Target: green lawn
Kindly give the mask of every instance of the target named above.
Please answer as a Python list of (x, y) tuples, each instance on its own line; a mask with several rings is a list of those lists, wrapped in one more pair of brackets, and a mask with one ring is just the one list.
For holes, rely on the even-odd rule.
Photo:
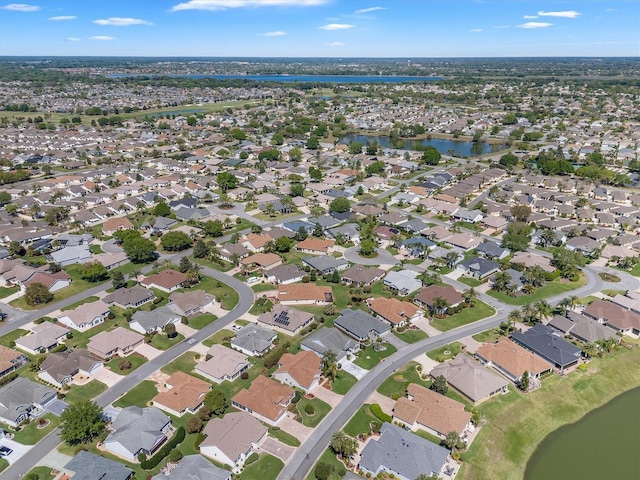
[(95, 296), (90, 296), (86, 298), (72, 304), (66, 307), (64, 307), (59, 310), (64, 311), (72, 310), (84, 304), (93, 302), (99, 300), (99, 297)]
[(29, 471), (25, 477), (25, 478), (29, 478), (29, 474), (33, 476), (39, 480), (49, 480), (54, 478), (58, 475), (51, 474), (53, 468), (44, 466), (38, 466)]
[(408, 329), (401, 333), (400, 333), (395, 330), (393, 332), (394, 335), (403, 341), (410, 344), (426, 339), (429, 336), (423, 330), (417, 329)]
[(100, 245), (96, 244), (93, 244), (89, 246), (90, 252), (93, 254), (98, 254), (103, 253), (103, 251)]
[(182, 355), (163, 367), (161, 368), (162, 372), (170, 375), (179, 371), (185, 373), (190, 374), (196, 364), (195, 355), (197, 355), (193, 352), (189, 351), (182, 354)]
[(445, 331), (465, 325), (493, 315), (495, 314), (495, 309), (481, 301), (476, 299), (474, 302), (475, 306), (473, 308), (469, 307), (464, 308), (461, 312), (453, 315), (448, 315), (444, 318), (432, 318), (430, 325), (441, 331)]
[(279, 459), (266, 453), (261, 453), (258, 460), (254, 463), (245, 467), (240, 477), (243, 480), (275, 480), (285, 464)]
[(198, 329), (198, 330), (204, 327), (217, 320), (218, 316), (211, 314), (204, 314), (195, 317), (189, 320), (188, 325), (193, 328)]
[(123, 408), (130, 405), (135, 405), (141, 407), (145, 407), (152, 398), (156, 396), (158, 392), (153, 381), (147, 380), (143, 380), (140, 384), (135, 387), (117, 400), (112, 404), (118, 408)]
[(562, 279), (557, 279), (551, 282), (547, 282), (544, 286), (537, 288), (531, 295), (518, 295), (513, 297), (503, 292), (497, 292), (493, 290), (488, 290), (487, 293), (491, 296), (505, 303), (512, 305), (523, 305), (529, 303), (533, 303), (539, 300), (574, 290), (582, 286), (586, 283), (586, 276), (581, 273), (579, 279), (573, 283)]
[(5, 459), (4, 458), (0, 458), (0, 472), (4, 471), (9, 465), (8, 461)]
[(232, 338), (236, 335), (232, 330), (222, 329), (216, 333), (212, 336), (206, 339), (202, 342), (205, 346), (210, 347), (214, 344), (222, 344), (225, 338)]
[(501, 336), (501, 329), (496, 328), (494, 329), (488, 330), (472, 336), (473, 339), (481, 343), (492, 342), (496, 341)]
[(284, 431), (278, 427), (270, 427), (268, 432), (270, 436), (276, 439), (285, 444), (293, 447), (297, 447), (301, 445), (301, 442), (297, 438), (290, 434)]
[(384, 343), (380, 345), (386, 348), (385, 350), (379, 351), (375, 351), (373, 346), (368, 346), (356, 355), (357, 357), (354, 362), (357, 365), (365, 369), (369, 370), (373, 368), (385, 358), (391, 355), (397, 351), (396, 347), (388, 343)]
[(336, 379), (331, 383), (332, 391), (336, 393), (341, 395), (345, 395), (358, 381), (356, 377), (345, 371), (339, 369)]
[(410, 362), (384, 381), (377, 389), (377, 392), (388, 397), (396, 399), (406, 394), (406, 387), (409, 383), (413, 383), (428, 387), (430, 386), (430, 382), (422, 380), (416, 370), (417, 362)]
[(425, 431), (426, 430), (419, 429), (415, 431), (412, 432), (415, 434), (437, 445), (440, 445), (442, 441), (440, 438)]
[[(319, 459), (318, 463), (321, 462), (328, 463), (334, 466), (334, 470), (332, 474), (327, 480), (342, 480), (343, 477), (339, 476), (339, 471), (345, 468), (343, 463), (339, 460), (337, 458), (336, 454), (328, 447), (323, 453)], [(309, 480), (317, 478), (313, 474), (315, 467), (312, 469), (310, 475), (306, 478)]]
[(547, 435), (560, 427), (577, 421), (590, 411), (606, 403), (616, 396), (640, 384), (640, 349), (636, 341), (633, 349), (621, 348), (611, 355), (593, 359), (585, 371), (576, 371), (563, 378), (554, 375), (544, 380), (540, 388), (525, 395), (512, 389), (508, 395), (500, 395), (482, 404), (480, 408), (486, 419), (486, 423), (479, 432), (477, 437), (466, 452), (462, 454), (463, 461), (460, 478), (467, 480), (477, 480), (499, 478), (523, 478), (527, 462), (539, 444)]
[(457, 279), (459, 282), (469, 286), (470, 287), (477, 287), (479, 286), (483, 283), (476, 279), (471, 277), (462, 276)]
[(50, 413), (43, 416), (42, 418), (50, 421), (49, 425), (41, 429), (38, 428), (37, 421), (32, 421), (21, 429), (21, 430), (15, 433), (14, 440), (25, 445), (34, 445), (38, 442), (58, 426), (60, 422), (59, 418)]
[(222, 306), (225, 310), (231, 310), (239, 303), (239, 296), (237, 292), (229, 286), (213, 278), (204, 276), (195, 288), (202, 289), (220, 299)]
[(354, 436), (361, 434), (369, 433), (371, 430), (370, 424), (374, 421), (380, 422), (373, 414), (370, 409), (370, 404), (366, 404), (361, 407), (345, 426), (343, 430), (349, 435)]
[(273, 284), (256, 284), (258, 285), (254, 285), (250, 288), (257, 293), (267, 291), (275, 290), (275, 288)]
[(449, 360), (453, 358), (462, 351), (462, 344), (458, 342), (453, 342), (453, 343), (440, 347), (427, 353), (426, 355), (433, 360), (439, 362), (443, 362)]
[(265, 313), (270, 311), (273, 307), (273, 303), (265, 298), (263, 298), (256, 300), (253, 305), (249, 311), (249, 314), (259, 316)]
[(3, 299), (19, 291), (19, 287), (0, 287), (0, 299)]
[[(301, 419), (301, 423), (306, 426), (315, 428), (320, 422), (329, 412), (331, 408), (328, 404), (317, 398), (309, 399), (302, 397), (296, 406)], [(315, 411), (313, 415), (308, 415), (305, 411), (306, 405), (312, 405)]]
[(113, 372), (120, 375), (127, 375), (135, 370), (140, 366), (147, 362), (149, 360), (142, 355), (134, 351), (133, 353), (123, 358), (127, 360), (131, 363), (131, 368), (123, 371), (119, 368), (119, 363), (124, 359), (120, 357), (115, 357), (105, 364)]
[(27, 333), (27, 330), (21, 329), (16, 329), (5, 335), (0, 338), (0, 344), (8, 348), (13, 348), (15, 340), (20, 337)]
[(174, 338), (170, 338), (166, 335), (162, 333), (158, 333), (152, 336), (151, 343), (152, 346), (161, 350), (167, 350), (177, 344), (181, 342), (185, 337), (181, 334), (178, 333)]
[(107, 385), (96, 380), (93, 380), (82, 386), (76, 385), (72, 385), (65, 395), (65, 401), (70, 404), (74, 404), (84, 400), (92, 399), (102, 393), (107, 389)]

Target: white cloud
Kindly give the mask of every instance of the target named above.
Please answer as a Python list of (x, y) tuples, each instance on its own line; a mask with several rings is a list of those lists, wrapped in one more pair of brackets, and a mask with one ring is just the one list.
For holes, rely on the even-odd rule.
[(12, 3), (4, 6), (0, 7), (2, 9), (14, 11), (25, 12), (32, 12), (40, 10), (40, 7), (35, 5), (23, 4)]
[(334, 42), (328, 43), (327, 46), (334, 47), (342, 46), (345, 44), (341, 42), (336, 41)]
[(57, 16), (49, 17), (48, 20), (53, 21), (62, 21), (73, 20), (77, 18), (77, 16), (65, 15), (60, 15), (62, 16)]
[(473, 28), (475, 29), (470, 29), (471, 32), (478, 33), (483, 31), (483, 29), (481, 28)]
[(539, 17), (536, 15), (524, 15), (523, 19), (536, 19)]
[(172, 11), (193, 10), (204, 10), (211, 11), (224, 10), (230, 8), (263, 7), (274, 6), (299, 6), (303, 7), (310, 6), (314, 6), (326, 4), (329, 0), (190, 0), (176, 5), (171, 8)]
[(387, 8), (383, 7), (375, 6), (377, 7), (373, 7), (361, 9), (355, 11), (354, 14), (358, 15), (361, 14), (371, 13), (376, 11), (387, 10)]
[(320, 29), (330, 31), (341, 30), (345, 30), (350, 29), (355, 27), (355, 25), (347, 24), (331, 23), (333, 24), (328, 24), (318, 28)]
[(67, 41), (73, 42), (77, 42), (81, 41), (81, 39), (77, 37), (69, 37), (68, 36)]
[(287, 33), (283, 31), (271, 31), (273, 32), (268, 32), (260, 34), (258, 34), (259, 36), (272, 37), (284, 36), (288, 34)]
[(494, 26), (493, 28), (498, 29), (507, 29), (511, 27), (508, 25), (496, 25), (498, 26)]
[(90, 37), (91, 40), (102, 41), (110, 41), (115, 39), (115, 37), (107, 36), (94, 36)]
[(94, 20), (93, 23), (100, 25), (107, 26), (121, 26), (144, 25), (153, 25), (153, 23), (140, 19), (131, 18), (123, 17), (109, 17), (111, 18)]
[(527, 29), (547, 28), (553, 25), (552, 23), (544, 22), (529, 22), (519, 25), (517, 25), (517, 27)]
[(565, 18), (576, 18), (581, 15), (579, 12), (575, 11), (553, 11), (547, 12), (543, 11), (539, 11), (538, 14), (540, 16), (556, 17)]

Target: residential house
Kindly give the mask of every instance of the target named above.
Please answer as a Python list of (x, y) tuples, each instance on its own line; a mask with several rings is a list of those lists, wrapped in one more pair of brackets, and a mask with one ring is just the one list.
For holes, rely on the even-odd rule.
[(19, 368), (23, 365), (29, 362), (29, 358), (25, 355), (21, 353), (0, 344), (0, 378), (1, 378), (11, 373)]
[(89, 352), (85, 349), (80, 349), (52, 353), (47, 356), (40, 366), (38, 377), (45, 382), (53, 385), (60, 389), (71, 383), (75, 375), (80, 374), (89, 377), (93, 376), (96, 371), (100, 370), (103, 366), (103, 361)]
[(353, 354), (359, 350), (360, 344), (336, 328), (322, 328), (314, 331), (301, 342), (301, 349), (312, 351), (321, 358), (328, 350), (336, 353), (338, 362), (340, 362), (346, 357)]
[(155, 295), (151, 290), (139, 286), (135, 286), (130, 288), (123, 288), (115, 290), (114, 292), (107, 295), (103, 298), (103, 302), (108, 305), (115, 305), (123, 309), (134, 308), (138, 308), (154, 299)]
[(373, 340), (390, 330), (389, 324), (378, 319), (360, 310), (345, 309), (340, 312), (339, 317), (334, 320), (335, 327), (352, 337), (360, 342), (370, 339)]
[(281, 284), (286, 285), (298, 282), (307, 274), (297, 266), (292, 264), (288, 264), (286, 265), (281, 265), (265, 271), (264, 276), (265, 280), (270, 283)]
[(385, 271), (381, 269), (372, 267), (365, 267), (361, 265), (355, 265), (342, 273), (341, 276), (342, 281), (354, 286), (370, 286), (375, 282), (380, 280), (385, 276)]
[(206, 358), (204, 362), (198, 362), (194, 368), (194, 372), (207, 379), (218, 384), (224, 381), (233, 381), (251, 366), (246, 355), (237, 351), (218, 344), (213, 344), (206, 354)]
[(109, 312), (109, 306), (101, 300), (83, 304), (71, 310), (64, 311), (57, 317), (57, 321), (69, 327), (82, 332), (90, 329), (104, 322)]
[(445, 238), (444, 242), (454, 247), (460, 248), (464, 250), (471, 250), (475, 248), (483, 242), (482, 238), (469, 235), (465, 233), (457, 233), (452, 235)]
[(93, 255), (93, 260), (99, 263), (105, 267), (109, 271), (119, 267), (126, 264), (130, 261), (126, 253), (122, 252), (115, 253), (102, 253)]
[(429, 285), (429, 286), (422, 288), (416, 295), (413, 300), (416, 303), (424, 307), (430, 311), (433, 311), (434, 300), (437, 298), (441, 298), (446, 301), (448, 307), (455, 307), (464, 301), (463, 297), (454, 287), (447, 285), (443, 286), (435, 285)]
[(184, 292), (174, 292), (169, 295), (169, 303), (177, 308), (179, 312), (188, 317), (191, 317), (205, 312), (212, 307), (215, 301), (215, 297), (201, 289), (197, 289)]
[(166, 440), (171, 428), (171, 419), (156, 407), (147, 407), (129, 406), (121, 410), (111, 425), (112, 431), (103, 442), (105, 450), (132, 462), (137, 461), (138, 454), (143, 453), (148, 457), (153, 455)]
[(232, 480), (232, 473), (213, 464), (201, 455), (196, 454), (186, 456), (181, 459), (178, 464), (169, 469), (165, 469), (150, 479), (152, 480)]
[(568, 240), (565, 245), (568, 250), (577, 251), (587, 256), (593, 255), (601, 246), (599, 242), (590, 238), (581, 236), (576, 236)]
[(314, 305), (329, 305), (333, 303), (333, 295), (331, 287), (327, 286), (319, 286), (312, 284), (291, 284), (285, 285), (279, 284), (277, 287), (277, 295), (279, 303), (282, 305), (309, 304)]
[(154, 333), (160, 333), (170, 323), (177, 325), (181, 320), (181, 314), (176, 312), (176, 311), (170, 304), (162, 307), (146, 312), (148, 311), (139, 310), (134, 313), (128, 326), (133, 330), (142, 334)]
[(294, 335), (312, 323), (314, 319), (314, 315), (310, 313), (302, 311), (286, 305), (276, 304), (270, 312), (266, 312), (257, 318), (258, 323), (284, 330), (289, 334)]
[(389, 323), (391, 327), (404, 326), (422, 317), (422, 311), (410, 302), (404, 301), (394, 298), (377, 297), (368, 299), (367, 304), (371, 312), (377, 317)]
[(422, 474), (430, 476), (440, 477), (447, 461), (450, 451), (445, 448), (435, 444), (391, 423), (384, 423), (380, 429), (380, 437), (376, 439), (371, 439), (362, 450), (358, 469), (364, 473), (374, 478), (381, 473), (393, 474), (395, 478), (402, 480), (413, 480)]
[(133, 352), (136, 347), (142, 344), (144, 340), (143, 336), (128, 329), (119, 326), (112, 330), (106, 330), (97, 334), (90, 339), (87, 345), (87, 350), (102, 359), (107, 359), (116, 356), (123, 357)]
[(174, 416), (181, 417), (187, 413), (195, 413), (204, 403), (204, 398), (211, 387), (209, 383), (180, 371), (172, 374), (164, 383), (166, 390), (159, 393), (153, 398), (153, 405), (162, 410)]
[(93, 257), (88, 244), (83, 244), (81, 245), (64, 247), (58, 250), (56, 250), (46, 255), (48, 261), (59, 264), (64, 267), (69, 265), (86, 263), (92, 261)]
[(111, 236), (117, 231), (124, 230), (133, 229), (134, 227), (130, 220), (125, 217), (113, 217), (107, 219), (102, 225), (102, 233), (107, 236)]
[(585, 343), (614, 339), (618, 343), (620, 338), (614, 329), (606, 325), (601, 324), (596, 320), (576, 312), (568, 311), (566, 317), (558, 315), (554, 316), (548, 325), (566, 336), (570, 336)]
[(32, 413), (40, 414), (46, 407), (51, 402), (57, 398), (57, 392), (53, 389), (45, 386), (23, 377), (17, 377), (12, 381), (4, 385), (0, 386), (0, 421), (14, 428), (24, 421), (31, 417)]
[(259, 375), (251, 384), (248, 389), (244, 389), (237, 393), (231, 400), (234, 407), (252, 414), (253, 416), (269, 425), (274, 426), (285, 416), (288, 407), (296, 391), (289, 386), (284, 385), (262, 375)]
[(316, 255), (328, 255), (332, 250), (335, 245), (335, 240), (328, 240), (312, 237), (308, 237), (308, 238), (298, 243), (295, 247), (296, 250), (305, 253)]
[(499, 260), (504, 258), (508, 256), (510, 252), (509, 249), (501, 247), (498, 243), (490, 241), (486, 241), (476, 246), (476, 252), (486, 258)]
[(487, 369), (464, 353), (460, 353), (450, 361), (437, 365), (431, 370), (430, 374), (434, 379), (441, 375), (445, 378), (450, 385), (461, 393), (475, 405), (497, 394), (508, 392), (508, 382), (501, 377)]
[(587, 306), (583, 312), (585, 315), (594, 319), (601, 323), (605, 324), (617, 331), (623, 334), (640, 335), (640, 315), (609, 301), (603, 300), (596, 300)]
[(64, 474), (60, 477), (60, 480), (67, 478), (74, 480), (131, 480), (134, 476), (134, 472), (123, 464), (105, 457), (91, 453), (85, 450), (80, 450), (63, 468)]
[(529, 268), (538, 267), (548, 273), (551, 273), (555, 271), (555, 267), (552, 266), (550, 259), (534, 253), (528, 252), (516, 252), (511, 260), (511, 264), (515, 265), (519, 265), (523, 268)]
[(182, 287), (187, 278), (184, 273), (171, 269), (165, 269), (158, 273), (150, 275), (140, 282), (148, 288), (156, 288), (165, 292), (170, 293)]
[(417, 291), (422, 286), (422, 282), (418, 279), (419, 273), (412, 270), (404, 269), (406, 270), (394, 271), (388, 272), (383, 281), (384, 286), (393, 291), (398, 292), (398, 295), (405, 296)]
[(267, 436), (268, 430), (258, 419), (245, 412), (233, 412), (221, 417), (211, 419), (204, 428), (203, 433), (206, 437), (200, 445), (201, 454), (217, 462), (232, 467), (233, 473), (239, 473), (248, 457), (261, 446)]
[(274, 240), (272, 236), (268, 234), (259, 234), (249, 233), (244, 240), (241, 240), (240, 245), (241, 245), (250, 251), (255, 253), (263, 251), (266, 244)]
[(511, 340), (505, 337), (500, 337), (496, 342), (484, 344), (478, 348), (475, 355), (484, 365), (492, 367), (518, 385), (524, 373), (528, 372), (530, 378), (539, 378), (543, 375), (552, 371), (553, 365), (547, 361), (539, 357), (530, 351), (520, 346)]
[(312, 256), (303, 258), (302, 263), (317, 271), (323, 275), (332, 273), (335, 271), (341, 271), (347, 269), (349, 265), (348, 261), (343, 258), (337, 258), (327, 255), (321, 255), (319, 256)]
[(265, 270), (274, 268), (282, 264), (282, 258), (278, 255), (274, 253), (259, 253), (243, 258), (240, 263), (244, 266), (255, 266), (261, 269)]
[(242, 260), (250, 254), (250, 250), (243, 246), (239, 244), (226, 244), (219, 247), (219, 255), (222, 260), (232, 263), (237, 259), (237, 261)]
[(512, 332), (511, 339), (516, 343), (529, 350), (549, 362), (561, 372), (567, 369), (578, 365), (582, 352), (580, 348), (556, 335), (551, 327), (543, 324), (537, 324), (525, 332)]
[(400, 422), (412, 430), (423, 429), (429, 433), (444, 439), (451, 432), (456, 432), (462, 437), (470, 425), (471, 413), (465, 411), (465, 405), (418, 384), (408, 384), (407, 389), (407, 396), (398, 398), (393, 409), (393, 422)]
[(480, 257), (473, 257), (459, 263), (456, 268), (466, 274), (479, 279), (483, 279), (494, 273), (500, 271), (501, 267), (499, 263)]
[(236, 336), (231, 341), (231, 347), (244, 353), (250, 356), (255, 356), (265, 354), (273, 345), (273, 341), (278, 337), (276, 333), (268, 329), (252, 324), (248, 324), (236, 332)]
[(16, 347), (32, 355), (50, 351), (62, 343), (67, 337), (69, 330), (59, 325), (49, 322), (42, 322), (44, 323), (34, 325), (31, 329), (31, 333), (18, 338), (15, 341)]
[(314, 352), (304, 350), (295, 354), (285, 353), (281, 358), (278, 364), (278, 369), (273, 373), (273, 378), (285, 384), (302, 390), (307, 393), (319, 384), (320, 376), (320, 369), (322, 361)]

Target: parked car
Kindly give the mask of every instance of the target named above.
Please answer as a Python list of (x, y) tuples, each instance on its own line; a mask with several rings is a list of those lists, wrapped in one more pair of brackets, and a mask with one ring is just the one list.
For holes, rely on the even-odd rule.
[(0, 456), (7, 456), (9, 455), (14, 451), (8, 447), (3, 445), (4, 446), (0, 446)]

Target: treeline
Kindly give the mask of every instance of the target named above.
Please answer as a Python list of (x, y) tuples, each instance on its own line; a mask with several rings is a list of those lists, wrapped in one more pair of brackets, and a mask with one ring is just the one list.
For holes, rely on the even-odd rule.
[(21, 181), (28, 180), (30, 177), (30, 173), (25, 170), (20, 169), (6, 172), (4, 171), (0, 171), (0, 185), (15, 183)]

